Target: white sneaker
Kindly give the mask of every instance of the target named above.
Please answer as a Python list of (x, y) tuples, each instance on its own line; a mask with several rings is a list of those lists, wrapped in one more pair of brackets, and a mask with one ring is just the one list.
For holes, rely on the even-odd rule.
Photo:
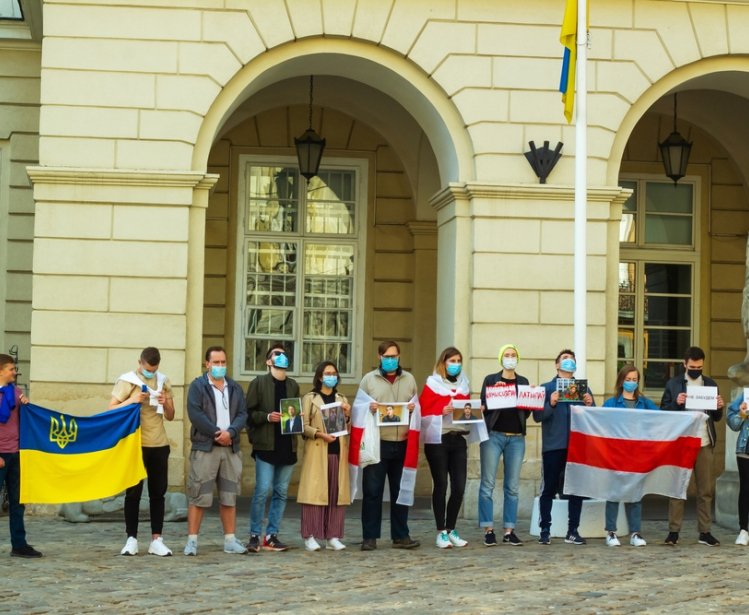
[(184, 549), (184, 556), (197, 556), (197, 541), (193, 539), (188, 539), (188, 540)]
[(749, 545), (749, 532), (746, 530), (741, 530), (735, 542), (736, 545), (747, 546)]
[(135, 537), (128, 537), (125, 545), (121, 550), (120, 554), (126, 556), (133, 556), (137, 555), (139, 551), (138, 542)]
[(247, 548), (239, 541), (235, 538), (224, 541), (224, 552), (231, 554), (243, 554), (247, 553)]
[(632, 533), (630, 540), (630, 545), (636, 547), (643, 547), (647, 545), (645, 539), (637, 532)]
[(330, 550), (339, 551), (344, 549), (347, 547), (337, 538), (333, 537), (333, 538), (328, 539), (326, 549)]
[(314, 537), (310, 536), (310, 537), (306, 538), (304, 543), (306, 551), (320, 551), (321, 547)]
[(460, 537), (454, 528), (448, 535), (449, 540), (452, 545), (456, 547), (463, 547), (467, 545), (467, 541)]
[(451, 548), (452, 544), (448, 536), (448, 532), (443, 530), (437, 534), (435, 543), (438, 548), (442, 549)]
[(172, 552), (164, 543), (162, 537), (158, 537), (151, 542), (148, 551), (149, 554), (160, 556), (172, 556)]
[(609, 532), (606, 537), (606, 545), (610, 547), (617, 547), (621, 545), (621, 544), (615, 532)]

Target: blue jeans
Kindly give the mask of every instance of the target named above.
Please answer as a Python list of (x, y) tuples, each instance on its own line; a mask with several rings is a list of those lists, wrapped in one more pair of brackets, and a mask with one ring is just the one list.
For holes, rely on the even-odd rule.
[(490, 431), (488, 440), (480, 443), (480, 453), (481, 475), (478, 506), (480, 527), (493, 527), (493, 495), (500, 456), (504, 455), (504, 470), (503, 489), (504, 493), (503, 508), (503, 528), (515, 528), (517, 519), (520, 473), (525, 450), (525, 437), (521, 434), (509, 436), (497, 431)]
[[(625, 503), (625, 511), (630, 533), (639, 533), (641, 528), (642, 501), (631, 503)], [(617, 521), (619, 506), (619, 502), (607, 501), (605, 511), (605, 530), (608, 532), (617, 532)]]
[(278, 534), (280, 529), (280, 523), (284, 513), (286, 505), (288, 488), (294, 465), (283, 465), (275, 466), (256, 457), (255, 462), (255, 489), (251, 503), (250, 514), (250, 534), (261, 535), (262, 523), (264, 518), (266, 499), (272, 487), (272, 493), (266, 530), (266, 535)]
[(24, 516), (25, 506), (19, 503), (20, 493), (20, 458), (19, 453), (0, 453), (5, 463), (4, 467), (0, 468), (0, 486), (5, 482), (8, 494), (9, 508), (9, 526), (11, 543), (12, 549), (18, 549), (27, 545), (24, 523)]

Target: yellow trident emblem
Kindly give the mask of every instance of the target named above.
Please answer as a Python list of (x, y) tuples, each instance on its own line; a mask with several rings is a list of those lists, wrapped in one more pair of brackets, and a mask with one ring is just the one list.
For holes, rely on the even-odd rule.
[(68, 443), (76, 441), (77, 437), (78, 427), (76, 422), (72, 417), (70, 420), (69, 430), (66, 426), (64, 416), (60, 414), (60, 419), (59, 421), (53, 417), (50, 418), (50, 441), (56, 443), (63, 450)]

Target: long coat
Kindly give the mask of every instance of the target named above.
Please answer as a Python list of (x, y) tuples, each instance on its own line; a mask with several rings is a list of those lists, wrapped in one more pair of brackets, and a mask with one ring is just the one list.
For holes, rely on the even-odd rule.
[[(324, 506), (328, 506), (328, 444), (322, 439), (314, 437), (318, 431), (326, 432), (320, 408), (324, 403), (319, 393), (310, 392), (302, 398), (302, 408), (304, 427), (304, 437), (305, 445), (297, 499), (298, 503)], [(338, 436), (340, 445), (338, 482), (338, 505), (350, 505), (350, 491), (348, 458), (349, 436)], [(336, 402), (348, 403), (346, 397), (336, 393)]]

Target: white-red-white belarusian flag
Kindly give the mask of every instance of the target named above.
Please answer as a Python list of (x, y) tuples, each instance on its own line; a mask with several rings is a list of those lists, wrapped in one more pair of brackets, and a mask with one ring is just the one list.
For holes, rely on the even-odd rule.
[(355, 500), (360, 480), (360, 471), (369, 464), (379, 462), (379, 449), (370, 452), (371, 456), (364, 448), (365, 427), (376, 431), (376, 437), (377, 447), (379, 447), (379, 429), (371, 416), (370, 403), (376, 401), (359, 388), (352, 406), (350, 435), (349, 444), (349, 465), (351, 501)]
[(621, 502), (638, 502), (646, 494), (658, 494), (686, 500), (686, 492), (697, 455), (701, 446), (701, 430), (705, 428), (706, 414), (696, 412), (654, 411), (636, 409), (596, 408), (573, 406), (571, 410), (571, 422), (564, 490), (568, 494)]

